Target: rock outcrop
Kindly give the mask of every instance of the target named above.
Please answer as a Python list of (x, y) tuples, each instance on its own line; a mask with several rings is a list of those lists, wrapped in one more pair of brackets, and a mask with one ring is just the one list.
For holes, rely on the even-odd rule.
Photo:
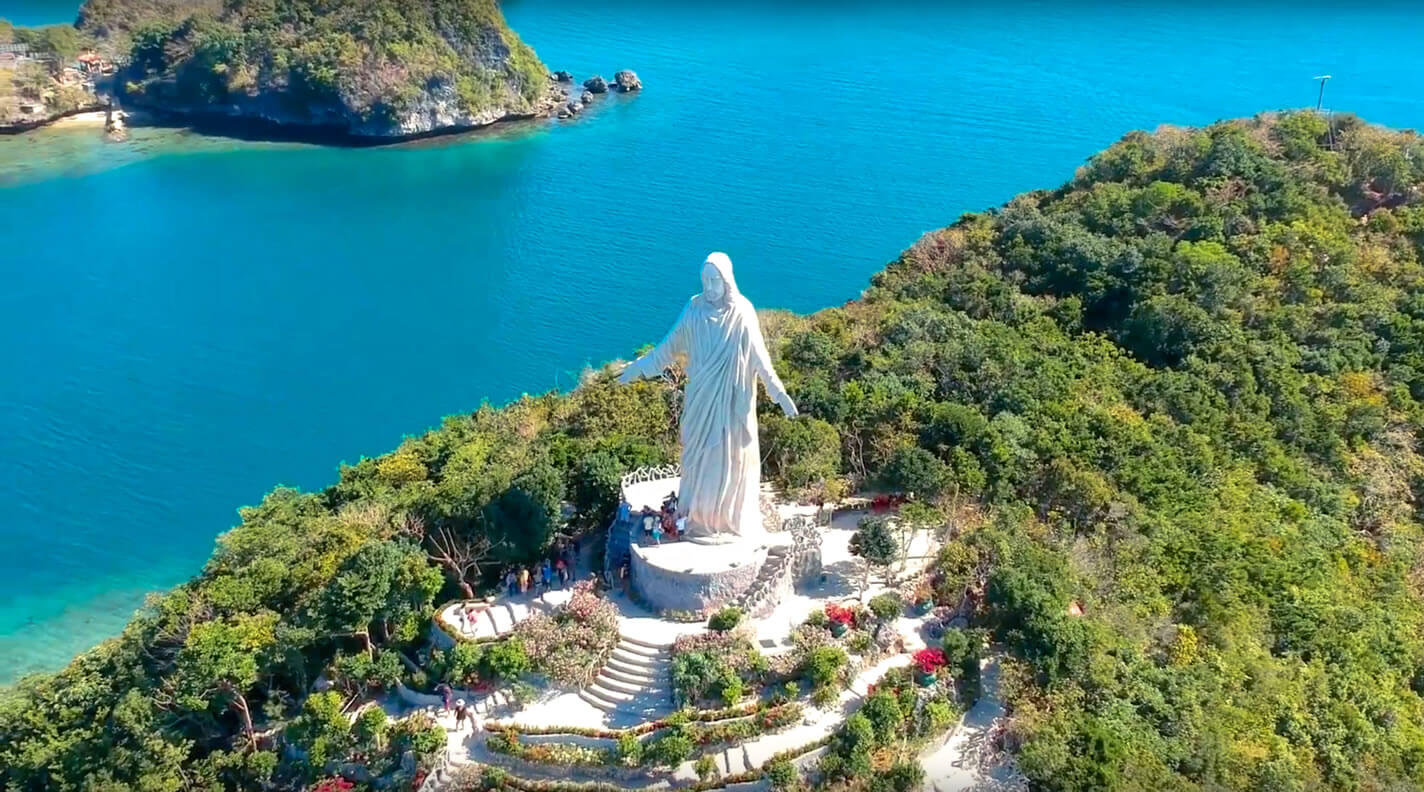
[(596, 75), (584, 81), (583, 86), (586, 90), (594, 94), (602, 94), (608, 92), (608, 84), (602, 76)]
[(561, 70), (553, 73), (553, 77), (557, 82), (564, 83), (568, 83), (572, 81), (572, 74), (567, 71)]
[(626, 93), (641, 90), (642, 84), (636, 73), (630, 70), (621, 70), (615, 74), (615, 84), (619, 92)]
[[(129, 0), (85, 4), (78, 23), (82, 31), (128, 59), (128, 65), (113, 81), (126, 105), (208, 122), (264, 122), (297, 134), (372, 139), (393, 139), (480, 127), (504, 120), (550, 115), (561, 103), (556, 79), (508, 26), (493, 0), (282, 0), (280, 13), (264, 0), (227, 0), (215, 13), (204, 4)], [(383, 11), (400, 17), (403, 29), (377, 24)], [(131, 39), (142, 43), (130, 49), (119, 44)], [(243, 46), (230, 46), (234, 34)]]

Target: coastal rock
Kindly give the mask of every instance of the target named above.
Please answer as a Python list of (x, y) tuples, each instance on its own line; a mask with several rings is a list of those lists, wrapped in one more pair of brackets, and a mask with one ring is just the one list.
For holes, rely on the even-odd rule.
[(608, 92), (608, 84), (602, 76), (596, 75), (583, 82), (583, 87), (594, 94), (601, 94)]
[(580, 100), (584, 105), (588, 105), (593, 101), (594, 97), (593, 93), (587, 90), (586, 90), (581, 93)]
[(625, 93), (641, 90), (642, 84), (636, 73), (631, 70), (620, 70), (615, 76), (615, 83), (620, 93)]
[(552, 76), (557, 82), (564, 83), (568, 83), (572, 81), (572, 75), (569, 71), (560, 70), (554, 72)]
[[(207, 35), (207, 27), (184, 24), (186, 3), (113, 0), (102, 7), (84, 5), (77, 24), (81, 33), (94, 38), (98, 50), (125, 48), (111, 18), (144, 18), (164, 31), (152, 45), (172, 54), (158, 70), (134, 63), (120, 66), (112, 81), (125, 105), (169, 117), (200, 119), (205, 125), (257, 130), (262, 126), (279, 127), (282, 135), (312, 136), (318, 139), (396, 139), (472, 129), (503, 121), (547, 116), (568, 99), (558, 96), (560, 83), (506, 24), (491, 2), (443, 4), (433, 0), (403, 0), (417, 45), (397, 47), (391, 28), (369, 21), (353, 22), (343, 46), (341, 67), (324, 74), (319, 87), (288, 79), (287, 69), (268, 69), (263, 58), (300, 59), (299, 47), (320, 40), (332, 19), (360, 18), (364, 0), (324, 0), (313, 14), (288, 21), (281, 41), (270, 43), (274, 51), (262, 55), (239, 48), (225, 65), (229, 73), (246, 75), (243, 89), (223, 93), (197, 89), (190, 75), (207, 67), (195, 62)], [(215, 4), (215, 22), (239, 37), (270, 29), (279, 15), (264, 0), (229, 0)]]
[(577, 102), (570, 102), (564, 107), (571, 115), (577, 115), (583, 109), (583, 105)]

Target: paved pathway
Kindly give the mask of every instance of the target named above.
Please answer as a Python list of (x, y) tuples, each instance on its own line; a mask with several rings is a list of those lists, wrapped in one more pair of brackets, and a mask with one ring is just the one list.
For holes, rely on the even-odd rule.
[(951, 737), (938, 748), (921, 755), (921, 763), (925, 771), (924, 792), (979, 792), (1021, 790), (1027, 788), (1011, 767), (991, 744), (993, 728), (1001, 722), (1006, 712), (999, 694), (1000, 663), (997, 656), (990, 656), (982, 666), (982, 696), (963, 718)]

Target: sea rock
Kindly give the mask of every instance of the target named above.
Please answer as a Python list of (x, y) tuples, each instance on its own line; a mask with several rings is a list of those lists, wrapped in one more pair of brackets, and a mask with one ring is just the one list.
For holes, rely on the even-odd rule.
[(586, 90), (581, 93), (580, 100), (585, 105), (592, 103), (594, 96), (592, 92)]
[(570, 101), (564, 108), (572, 115), (577, 115), (583, 108), (582, 104)]
[(554, 72), (553, 76), (556, 81), (562, 83), (568, 83), (572, 81), (572, 75), (569, 71), (560, 70)]
[(608, 92), (608, 84), (601, 75), (595, 75), (584, 82), (582, 87), (595, 94), (601, 94)]
[(636, 73), (631, 70), (620, 70), (615, 76), (615, 83), (620, 93), (624, 93), (641, 90), (642, 84)]

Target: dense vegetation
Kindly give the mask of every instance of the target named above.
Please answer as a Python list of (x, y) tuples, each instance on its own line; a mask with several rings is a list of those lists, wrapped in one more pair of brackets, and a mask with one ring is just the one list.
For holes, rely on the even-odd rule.
[[(0, 69), (0, 126), (32, 120), (36, 116), (56, 116), (98, 103), (95, 95), (86, 85), (62, 84), (53, 77), (58, 69), (92, 44), (92, 40), (70, 25), (54, 25), (39, 27), (18, 27), (0, 17), (0, 44), (27, 44), (33, 56), (48, 58), (48, 63), (30, 58), (14, 66)], [(21, 105), (32, 106), (37, 112), (21, 113)]]
[[(260, 98), (276, 98), (281, 112), (323, 121), (333, 113), (396, 122), (422, 100), (449, 101), (470, 115), (530, 112), (549, 90), (548, 72), (533, 52), (507, 27), (494, 0), (280, 0), (88, 0), (80, 11), (79, 29), (111, 42), (110, 47), (130, 60), (124, 85), (131, 97), (172, 106), (240, 106)], [(264, 104), (264, 113), (271, 118), (275, 108)]]
[[(911, 492), (937, 510), (955, 537), (936, 562), (937, 600), (960, 605), (1010, 653), (1002, 685), (1012, 716), (1007, 740), (1037, 788), (1049, 790), (1407, 790), (1424, 785), (1424, 552), (1417, 496), (1424, 470), (1417, 448), (1424, 386), (1424, 139), (1307, 113), (1124, 137), (1058, 190), (1032, 193), (928, 235), (877, 276), (861, 300), (809, 316), (768, 315), (764, 325), (785, 382), (807, 416), (790, 423), (767, 408), (761, 421), (769, 472), (801, 491), (872, 485)], [(458, 416), (385, 456), (342, 469), (339, 482), (319, 494), (279, 490), (248, 510), (195, 580), (151, 602), (122, 634), (55, 674), (25, 680), (0, 703), (0, 776), (13, 789), (250, 789), (314, 777), (315, 769), (281, 755), (282, 732), (317, 717), (306, 691), (338, 654), (413, 655), (434, 601), (483, 586), (499, 563), (536, 556), (562, 531), (604, 524), (622, 470), (672, 459), (676, 398), (666, 382), (619, 387), (598, 371), (578, 389)], [(846, 762), (866, 754), (847, 731)]]

